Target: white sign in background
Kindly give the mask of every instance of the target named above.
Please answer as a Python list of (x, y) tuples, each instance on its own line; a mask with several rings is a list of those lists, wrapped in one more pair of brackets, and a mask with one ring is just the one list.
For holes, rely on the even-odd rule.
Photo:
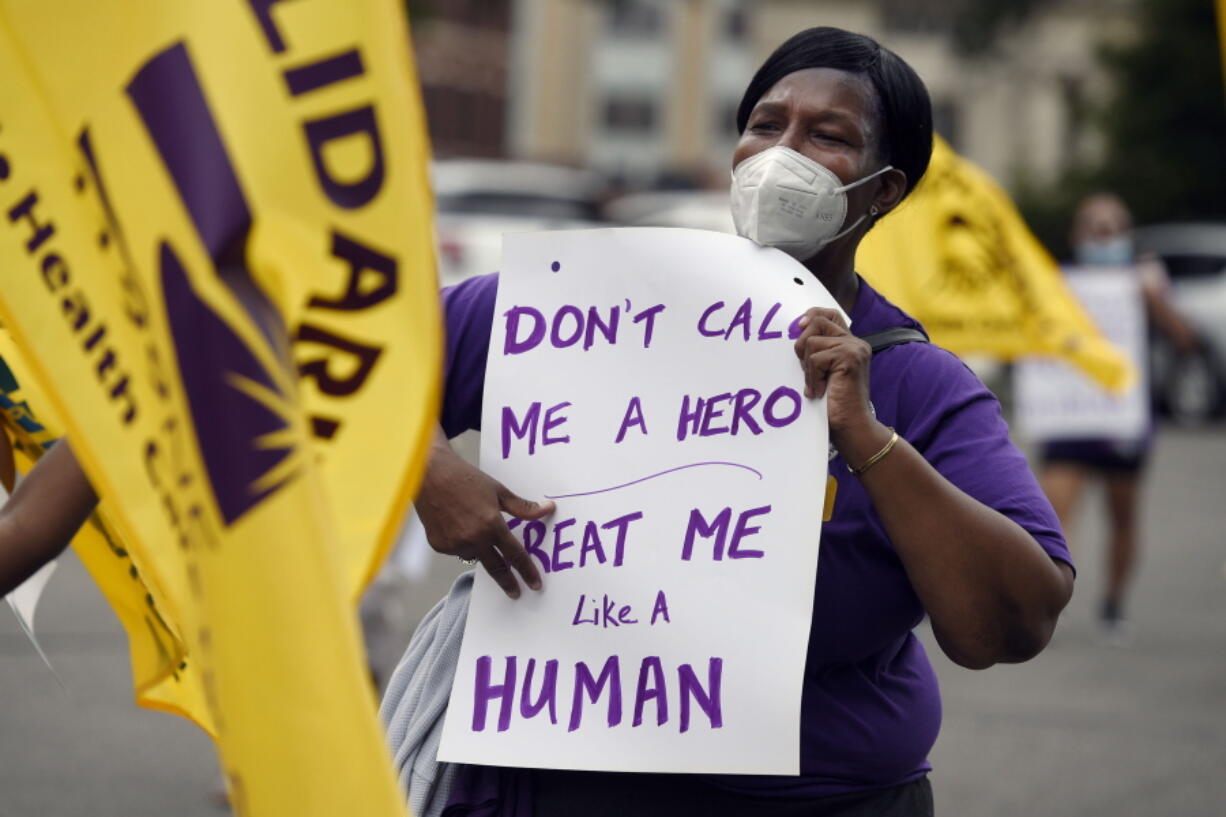
[(632, 228), (507, 235), (484, 392), (481, 468), (524, 498), (555, 498), (558, 510), (548, 519), (514, 528), (543, 569), (544, 589), (512, 601), (479, 569), (439, 759), (493, 765), (624, 771), (798, 774), (801, 690), (809, 632), (827, 468), (828, 435), (824, 400), (807, 400), (788, 327), (811, 305), (837, 307), (827, 292), (794, 259), (739, 238), (696, 230)]
[(1118, 395), (1108, 392), (1066, 362), (1049, 359), (1031, 359), (1021, 362), (1015, 370), (1019, 430), (1030, 439), (1135, 439), (1144, 435), (1149, 424), (1146, 320), (1137, 272), (1128, 268), (1071, 268), (1065, 270), (1067, 284), (1103, 334), (1127, 356), (1139, 376), (1127, 391)]

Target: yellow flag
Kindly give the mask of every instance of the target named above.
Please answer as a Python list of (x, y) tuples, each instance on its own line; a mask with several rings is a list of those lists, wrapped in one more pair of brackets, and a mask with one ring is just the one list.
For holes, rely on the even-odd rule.
[(1062, 357), (1108, 389), (1124, 390), (1136, 375), (1124, 355), (1104, 338), (1065, 285), (1057, 263), (1030, 232), (1006, 193), (982, 170), (958, 156), (938, 136), (928, 172), (915, 192), (893, 213), (868, 233), (857, 254), (857, 267), (875, 287), (926, 326), (933, 341), (958, 354), (984, 353), (1008, 360), (1029, 355)]
[(0, 312), (70, 439), (128, 553), (170, 629), (181, 635), (201, 687), (239, 814), (403, 814), (364, 671), (351, 603), (389, 541), (419, 475), (435, 411), (441, 343), (434, 285), (423, 123), (407, 49), (407, 27), (395, 0), (248, 0), (0, 3), (0, 257), (6, 270)]

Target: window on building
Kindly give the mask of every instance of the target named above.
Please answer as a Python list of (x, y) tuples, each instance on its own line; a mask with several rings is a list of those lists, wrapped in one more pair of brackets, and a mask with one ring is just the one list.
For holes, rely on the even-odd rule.
[(664, 14), (660, 3), (656, 0), (607, 0), (609, 15), (609, 27), (614, 33), (632, 35), (652, 35), (662, 31), (664, 24)]
[(636, 95), (616, 95), (606, 98), (603, 105), (602, 120), (604, 127), (610, 131), (623, 134), (645, 134), (654, 131), (657, 123), (657, 103), (652, 97)]
[(739, 100), (727, 100), (715, 106), (715, 118), (714, 125), (716, 133), (720, 138), (731, 139), (737, 138), (736, 119), (739, 104)]
[(1075, 75), (1065, 74), (1059, 77), (1059, 85), (1063, 104), (1064, 120), (1064, 134), (1062, 142), (1066, 146), (1064, 163), (1067, 168), (1081, 164), (1089, 159), (1089, 136), (1092, 108), (1087, 96), (1084, 77)]
[(741, 42), (746, 39), (748, 32), (748, 19), (746, 11), (740, 3), (736, 3), (725, 12), (724, 21), (724, 35), (731, 42)]
[(469, 27), (507, 31), (510, 24), (511, 0), (407, 0), (407, 10), (415, 33), (437, 21), (445, 21)]

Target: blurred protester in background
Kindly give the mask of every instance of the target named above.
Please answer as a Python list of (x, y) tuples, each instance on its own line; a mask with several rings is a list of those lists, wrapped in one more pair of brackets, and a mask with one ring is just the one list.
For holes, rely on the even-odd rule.
[[(1103, 635), (1112, 643), (1123, 645), (1131, 638), (1124, 611), (1125, 597), (1136, 565), (1139, 548), (1138, 528), (1141, 478), (1157, 431), (1151, 420), (1142, 436), (1131, 439), (1064, 439), (1045, 442), (1041, 451), (1041, 484), (1059, 517), (1067, 537), (1071, 531), (1073, 516), (1088, 480), (1093, 476), (1104, 481), (1110, 529), (1107, 556), (1107, 579), (1099, 613)], [(1195, 333), (1173, 308), (1168, 297), (1169, 284), (1164, 267), (1155, 257), (1136, 257), (1131, 234), (1132, 226), (1130, 211), (1119, 197), (1110, 193), (1094, 193), (1081, 202), (1075, 214), (1071, 235), (1075, 263), (1083, 267), (1133, 268), (1138, 278), (1149, 326), (1167, 336), (1180, 353), (1192, 352), (1199, 344)]]

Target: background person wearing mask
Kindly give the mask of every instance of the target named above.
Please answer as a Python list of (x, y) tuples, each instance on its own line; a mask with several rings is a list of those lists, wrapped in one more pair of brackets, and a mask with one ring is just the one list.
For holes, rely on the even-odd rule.
[[(1152, 422), (1140, 437), (1129, 439), (1065, 439), (1046, 442), (1041, 449), (1041, 484), (1059, 517), (1066, 536), (1071, 530), (1073, 516), (1088, 480), (1092, 477), (1103, 479), (1108, 516), (1107, 580), (1098, 615), (1104, 636), (1112, 643), (1126, 644), (1130, 635), (1125, 617), (1125, 597), (1135, 569), (1139, 547), (1139, 512), (1141, 479), (1153, 444), (1155, 432)], [(1198, 342), (1193, 331), (1177, 314), (1166, 295), (1169, 285), (1164, 267), (1156, 258), (1137, 258), (1132, 241), (1130, 212), (1119, 197), (1109, 193), (1096, 193), (1085, 198), (1076, 209), (1071, 235), (1076, 264), (1085, 267), (1118, 267), (1134, 269), (1150, 326), (1167, 336), (1180, 353), (1194, 350)]]

